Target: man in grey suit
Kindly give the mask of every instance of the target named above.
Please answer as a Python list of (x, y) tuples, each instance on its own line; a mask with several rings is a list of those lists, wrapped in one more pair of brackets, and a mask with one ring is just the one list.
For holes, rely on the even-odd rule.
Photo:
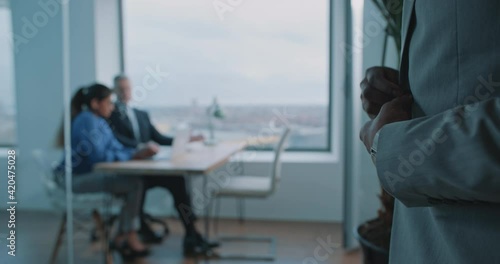
[(500, 263), (500, 15), (500, 0), (471, 1), (465, 0), (405, 0), (403, 12), (403, 47), (400, 71), (379, 67), (368, 69), (365, 80), (361, 83), (363, 107), (372, 119), (361, 130), (360, 137), (371, 154), (376, 165), (378, 176), (384, 188), (396, 198), (390, 252), (390, 262), (398, 264), (425, 263)]

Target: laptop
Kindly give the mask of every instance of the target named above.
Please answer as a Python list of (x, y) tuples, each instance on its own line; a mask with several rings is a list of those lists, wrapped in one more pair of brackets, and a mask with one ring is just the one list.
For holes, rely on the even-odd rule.
[(175, 136), (173, 140), (172, 146), (168, 147), (161, 147), (159, 152), (152, 158), (155, 160), (170, 160), (175, 159), (183, 155), (187, 150), (187, 146), (190, 141), (191, 133), (190, 129), (180, 129), (176, 131)]

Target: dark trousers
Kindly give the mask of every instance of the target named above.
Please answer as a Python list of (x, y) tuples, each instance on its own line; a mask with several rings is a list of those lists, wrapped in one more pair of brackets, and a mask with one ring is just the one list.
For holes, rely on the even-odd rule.
[(157, 187), (165, 188), (165, 189), (169, 190), (173, 197), (175, 207), (184, 226), (186, 231), (190, 231), (194, 230), (194, 222), (196, 221), (196, 217), (192, 209), (190, 193), (188, 190), (185, 177), (179, 176), (165, 177), (151, 176), (147, 176), (143, 178), (144, 180), (144, 190), (141, 204), (140, 208), (141, 220), (144, 213), (145, 198), (147, 190)]

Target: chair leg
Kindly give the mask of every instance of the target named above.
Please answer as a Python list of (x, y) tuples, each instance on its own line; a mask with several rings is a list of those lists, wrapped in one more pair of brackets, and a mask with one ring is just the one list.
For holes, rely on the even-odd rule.
[[(109, 243), (111, 240), (110, 236), (111, 234), (111, 230), (114, 220), (113, 216), (111, 215), (110, 208), (112, 208), (113, 204), (113, 200), (114, 199), (104, 200), (105, 216), (109, 220), (109, 224), (105, 224), (107, 223), (103, 221), (99, 214), (96, 215), (99, 216), (101, 231), (103, 235), (104, 241), (104, 251), (105, 249), (104, 260), (105, 264), (113, 264), (114, 262), (113, 253), (110, 247), (110, 243)], [(98, 212), (95, 209), (94, 212)]]
[(245, 221), (244, 215), (245, 209), (245, 205), (243, 197), (238, 199), (238, 208), (239, 220), (240, 224), (243, 224)]
[(92, 217), (94, 221), (95, 226), (97, 235), (97, 240), (101, 240), (102, 243), (106, 243), (105, 238), (106, 240), (106, 230), (105, 223), (102, 218), (99, 212), (95, 209), (92, 212)]
[(56, 242), (55, 244), (51, 255), (50, 264), (54, 264), (56, 260), (58, 253), (62, 243), (63, 237), (66, 231), (66, 213), (64, 213), (62, 217), (58, 233), (56, 238)]
[(215, 198), (212, 196), (213, 197), (209, 197), (209, 201), (207, 205), (207, 207), (208, 207), (206, 211), (207, 215), (207, 223), (206, 223), (208, 228), (206, 230), (206, 238), (208, 239), (210, 235), (210, 228), (209, 230), (211, 220), (211, 216), (213, 211), (214, 201)]

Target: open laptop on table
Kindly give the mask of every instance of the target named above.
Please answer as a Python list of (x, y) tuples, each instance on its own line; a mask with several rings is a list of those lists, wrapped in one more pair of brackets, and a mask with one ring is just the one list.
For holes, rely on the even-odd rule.
[(166, 147), (161, 147), (159, 152), (152, 158), (155, 160), (171, 160), (177, 158), (181, 156), (187, 152), (187, 146), (190, 141), (191, 135), (191, 131), (188, 129), (181, 129), (176, 132), (174, 137), (172, 146)]

